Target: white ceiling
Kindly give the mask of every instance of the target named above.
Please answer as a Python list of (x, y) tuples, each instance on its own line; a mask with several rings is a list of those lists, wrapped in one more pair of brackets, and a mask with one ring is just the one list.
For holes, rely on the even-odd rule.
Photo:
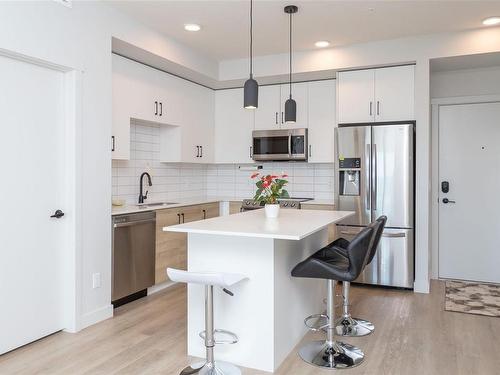
[[(264, 55), (288, 52), (288, 16), (282, 11), (285, 5), (294, 4), (299, 7), (299, 11), (294, 17), (294, 50), (305, 50), (314, 49), (314, 42), (318, 40), (327, 40), (336, 46), (416, 35), (468, 29), (482, 27), (481, 20), (489, 16), (500, 15), (500, 1), (318, 1), (314, 0), (288, 1), (254, 0), (254, 55)], [(249, 1), (232, 0), (222, 1), (149, 1), (107, 0), (109, 4), (139, 20), (144, 24), (193, 48), (218, 61), (228, 59), (248, 57)], [(199, 23), (203, 29), (198, 32), (188, 32), (183, 29), (184, 23)]]

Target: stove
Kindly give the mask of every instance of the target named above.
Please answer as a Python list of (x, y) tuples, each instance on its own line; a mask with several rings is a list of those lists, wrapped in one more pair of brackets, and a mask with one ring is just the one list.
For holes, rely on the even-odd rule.
[[(280, 199), (278, 200), (281, 208), (290, 209), (300, 209), (300, 203), (308, 201), (313, 199), (311, 198), (302, 198), (290, 197), (292, 198)], [(264, 208), (264, 202), (257, 202), (252, 199), (244, 199), (242, 202), (242, 206), (241, 210), (246, 211)]]

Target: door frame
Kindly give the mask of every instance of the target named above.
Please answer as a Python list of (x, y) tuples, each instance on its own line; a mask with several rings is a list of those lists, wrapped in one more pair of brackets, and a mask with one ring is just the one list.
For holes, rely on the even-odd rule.
[(441, 107), (446, 106), (469, 104), (500, 103), (500, 95), (479, 95), (477, 96), (447, 97), (431, 99), (431, 188), (431, 228), (430, 232), (431, 244), (431, 279), (439, 279), (439, 193), (440, 189), (439, 176), (439, 112)]
[(65, 161), (63, 169), (65, 190), (63, 201), (63, 208), (65, 212), (64, 220), (60, 223), (63, 227), (63, 247), (64, 251), (63, 268), (64, 291), (63, 298), (63, 320), (62, 325), (64, 330), (70, 332), (76, 332), (82, 328), (81, 314), (82, 316), (82, 309), (83, 283), (82, 276), (82, 188), (82, 84), (83, 71), (73, 68), (13, 51), (0, 48), (0, 56), (35, 65), (59, 72), (63, 74), (64, 138), (65, 142), (64, 153)]

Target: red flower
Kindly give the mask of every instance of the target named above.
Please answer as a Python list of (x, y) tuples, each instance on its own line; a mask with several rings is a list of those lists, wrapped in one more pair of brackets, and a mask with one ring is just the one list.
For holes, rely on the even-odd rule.
[(252, 180), (253, 179), (259, 175), (259, 173), (255, 173), (251, 175)]
[(265, 188), (269, 187), (270, 183), (267, 179), (266, 181), (263, 182), (262, 186)]
[(289, 177), (287, 174), (284, 174), (280, 177), (284, 178)]

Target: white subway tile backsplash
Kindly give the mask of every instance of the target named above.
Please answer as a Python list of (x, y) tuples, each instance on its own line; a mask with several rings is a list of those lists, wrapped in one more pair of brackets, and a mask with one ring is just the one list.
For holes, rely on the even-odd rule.
[[(114, 198), (123, 199), (129, 203), (137, 202), (139, 191), (139, 176), (145, 171), (151, 174), (153, 186), (147, 186), (149, 201), (170, 201), (207, 196), (223, 196), (241, 199), (252, 197), (256, 189), (255, 180), (249, 179), (253, 171), (241, 171), (236, 164), (205, 165), (198, 164), (164, 163), (159, 162), (159, 125), (131, 124), (131, 159), (127, 161), (119, 160), (113, 160), (112, 167), (112, 193)], [(317, 164), (277, 162), (263, 164), (263, 169), (258, 172), (262, 174), (288, 174), (289, 183), (287, 189), (291, 195), (298, 197), (309, 197), (319, 199), (333, 199), (334, 173), (333, 164)]]

